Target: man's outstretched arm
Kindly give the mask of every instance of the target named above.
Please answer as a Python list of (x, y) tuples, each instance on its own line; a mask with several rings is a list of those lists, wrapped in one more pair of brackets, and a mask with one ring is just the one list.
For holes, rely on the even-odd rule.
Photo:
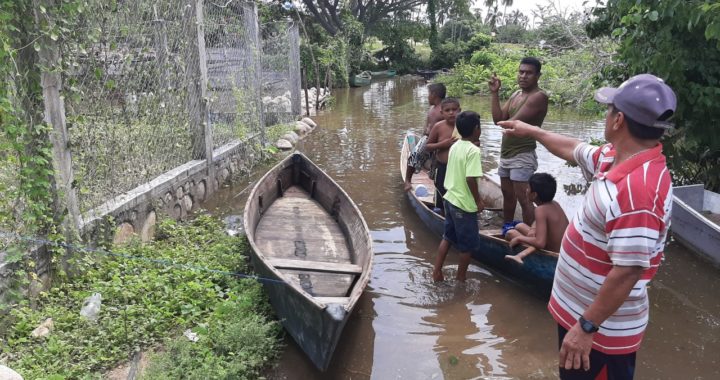
[(577, 163), (574, 157), (574, 150), (581, 142), (580, 140), (570, 137), (547, 131), (518, 120), (511, 120), (507, 121), (502, 121), (498, 123), (504, 130), (503, 132), (510, 135), (520, 137), (529, 137), (534, 139), (543, 145), (553, 154), (571, 163)]

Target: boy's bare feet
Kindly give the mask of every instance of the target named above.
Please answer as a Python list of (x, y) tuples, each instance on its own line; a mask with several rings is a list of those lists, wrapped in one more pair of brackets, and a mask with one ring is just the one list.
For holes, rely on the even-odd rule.
[(522, 258), (518, 257), (521, 255), (517, 254), (519, 255), (507, 255), (506, 254), (505, 259), (517, 262), (518, 264), (522, 264), (524, 263), (522, 259)]
[(433, 271), (432, 277), (434, 282), (440, 282), (444, 281), (444, 276), (441, 269), (438, 271)]

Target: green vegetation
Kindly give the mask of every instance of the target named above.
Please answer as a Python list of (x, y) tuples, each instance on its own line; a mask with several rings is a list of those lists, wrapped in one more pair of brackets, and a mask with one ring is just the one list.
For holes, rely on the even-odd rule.
[(542, 75), (540, 81), (540, 86), (547, 91), (551, 102), (557, 106), (569, 106), (586, 112), (596, 112), (600, 109), (592, 99), (593, 90), (595, 86), (594, 77), (587, 75), (594, 70), (597, 63), (597, 57), (587, 50), (571, 50), (555, 55), (543, 50), (512, 44), (492, 44), (492, 47), (476, 50), (468, 61), (462, 60), (453, 69), (451, 73), (437, 77), (436, 81), (445, 83), (451, 96), (459, 96), (465, 94), (488, 94), (487, 82), (492, 74), (496, 73), (503, 84), (500, 97), (506, 99), (518, 89), (516, 81), (518, 64), (523, 57), (532, 56), (540, 58), (543, 62)]
[(651, 72), (664, 78), (678, 95), (678, 106), (674, 121), (677, 126), (676, 132), (665, 142), (664, 146), (676, 182), (683, 183), (703, 182), (716, 191), (720, 191), (720, 135), (719, 131), (720, 109), (717, 100), (720, 95), (720, 64), (720, 3), (697, 0), (683, 1), (620, 0), (610, 2), (607, 8), (598, 8), (595, 12), (596, 20), (588, 28), (593, 36), (612, 36), (620, 42), (617, 54), (617, 64), (605, 68), (601, 80), (616, 84), (634, 74)]
[[(2, 328), (2, 355), (8, 358), (8, 365), (28, 379), (52, 379), (97, 378), (99, 373), (130, 357), (137, 350), (141, 350), (190, 328), (201, 337), (195, 344), (182, 337), (168, 342), (165, 351), (158, 355), (148, 374), (148, 378), (184, 378), (257, 378), (259, 372), (277, 353), (279, 324), (269, 321), (270, 310), (259, 283), (252, 279), (239, 279), (230, 273), (247, 273), (246, 243), (239, 238), (227, 236), (221, 224), (210, 216), (201, 216), (186, 225), (164, 220), (158, 227), (156, 242), (115, 248), (109, 253), (78, 253), (73, 263), (78, 275), (54, 286), (37, 300), (37, 307), (33, 310), (25, 300), (13, 307)], [(79, 313), (86, 297), (96, 292), (102, 294), (102, 306), (96, 323), (85, 320)], [(30, 332), (49, 316), (54, 320), (54, 330), (45, 338), (31, 338)]]

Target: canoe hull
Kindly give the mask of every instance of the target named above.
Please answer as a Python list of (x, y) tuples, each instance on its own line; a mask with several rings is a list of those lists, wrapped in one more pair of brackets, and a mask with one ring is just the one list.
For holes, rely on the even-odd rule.
[(370, 85), (372, 80), (372, 76), (370, 72), (364, 71), (363, 73), (351, 75), (349, 78), (349, 83), (351, 87), (361, 87)]
[[(372, 243), (368, 228), (359, 210), (347, 194), (326, 174), (302, 154), (294, 152), (263, 176), (254, 187), (247, 201), (244, 214), (245, 229), (251, 248), (251, 260), (256, 273), (263, 278), (262, 282), (271, 304), (283, 326), (307, 355), (316, 367), (323, 371), (327, 369), (344, 327), (358, 300), (368, 283), (373, 262)], [(263, 217), (271, 218), (271, 207), (275, 202), (282, 203), (281, 199), (294, 199), (290, 192), (300, 188), (305, 189), (310, 199), (306, 201), (321, 206), (328, 214), (328, 220), (334, 220), (339, 236), (343, 236), (351, 256), (351, 266), (358, 268), (343, 296), (322, 297), (313, 293), (318, 293), (316, 282), (307, 287), (296, 278), (319, 273), (318, 264), (339, 265), (336, 262), (319, 263), (310, 241), (294, 240), (302, 246), (303, 253), (299, 257), (297, 251), (280, 258), (275, 250), (268, 250), (265, 236), (269, 231), (281, 240), (295, 232), (280, 229), (261, 231)], [(310, 264), (306, 269), (283, 270), (278, 261)], [(303, 221), (318, 218), (304, 210), (296, 210)], [(308, 237), (322, 242), (329, 233), (318, 233)], [(325, 240), (325, 244), (337, 244), (337, 241)], [(308, 244), (306, 254), (304, 244)]]
[(720, 226), (708, 218), (704, 212), (711, 212), (715, 214), (720, 214), (720, 194), (705, 190), (703, 184), (697, 185), (679, 186), (673, 187), (673, 206), (671, 220), (671, 231), (675, 239), (685, 246), (698, 253), (703, 257), (709, 260), (716, 266), (720, 266)]
[(271, 304), (283, 327), (301, 348), (316, 367), (322, 371), (326, 370), (331, 361), (333, 353), (339, 341), (343, 329), (352, 311), (341, 307), (332, 309), (333, 313), (327, 308), (319, 308), (314, 303), (308, 302), (306, 298), (296, 292), (290, 291), (283, 278), (279, 276), (254, 253), (251, 260), (256, 273), (263, 278), (273, 280), (262, 282)]
[[(471, 254), (473, 259), (490, 267), (500, 272), (511, 280), (530, 287), (530, 289), (545, 297), (549, 296), (552, 287), (558, 254), (550, 251), (540, 250), (526, 257), (522, 265), (505, 258), (506, 255), (517, 254), (525, 248), (519, 246), (512, 249), (507, 241), (492, 235), (493, 231), (480, 229), (480, 244)], [(414, 191), (408, 191), (406, 195), (412, 207), (423, 222), (435, 235), (442, 237), (444, 230), (444, 218), (430, 209), (427, 200), (424, 201), (417, 197)], [(487, 207), (502, 207), (502, 198), (499, 186), (492, 178), (485, 176), (481, 184), (480, 193)], [(412, 142), (418, 139), (409, 132), (404, 140), (400, 163), (403, 180), (405, 175), (404, 170)]]
[(381, 79), (386, 78), (390, 78), (395, 77), (397, 73), (396, 70), (386, 70), (382, 71), (372, 72), (372, 78)]

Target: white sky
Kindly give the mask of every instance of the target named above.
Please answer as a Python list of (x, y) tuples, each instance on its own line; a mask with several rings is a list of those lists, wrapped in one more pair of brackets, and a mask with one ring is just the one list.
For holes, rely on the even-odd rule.
[[(552, 2), (561, 11), (578, 11), (583, 9), (583, 3), (587, 3), (586, 6), (591, 6), (595, 4), (595, 0), (514, 0), (513, 5), (507, 9), (512, 10), (518, 9), (526, 15), (531, 15), (531, 10), (537, 9), (537, 4), (545, 6)], [(473, 6), (470, 8), (479, 8), (483, 9), (483, 13), (485, 13), (485, 6), (482, 0), (473, 0)], [(500, 6), (500, 10), (502, 11), (504, 7)]]
[[(529, 17), (531, 26), (533, 25), (533, 21), (532, 10), (536, 10), (538, 5), (547, 6), (552, 2), (561, 13), (583, 10), (583, 2), (587, 8), (596, 4), (596, 0), (514, 0), (513, 5), (514, 6), (508, 7), (508, 13), (512, 10), (518, 9), (527, 16)], [(473, 6), (472, 4), (471, 9), (481, 8), (484, 15), (487, 11), (486, 7), (484, 4), (483, 0), (472, 0)], [(499, 10), (504, 12), (504, 7), (500, 5)]]

